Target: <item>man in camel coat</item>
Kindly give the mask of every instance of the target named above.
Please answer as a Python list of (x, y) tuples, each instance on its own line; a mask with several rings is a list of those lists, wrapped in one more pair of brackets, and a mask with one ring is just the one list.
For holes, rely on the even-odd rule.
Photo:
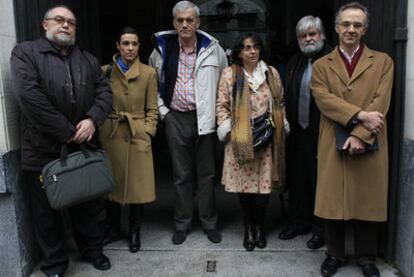
[[(370, 49), (360, 40), (367, 30), (368, 22), (367, 8), (356, 2), (343, 5), (337, 13), (335, 27), (339, 37), (339, 44), (334, 51), (314, 63), (312, 72), (311, 89), (321, 113), (318, 155), (318, 176), (316, 198), (315, 215), (326, 219), (325, 228), (325, 240), (327, 247), (327, 257), (321, 267), (322, 276), (333, 276), (338, 268), (345, 260), (344, 248), (345, 223), (349, 222), (354, 226), (355, 252), (357, 262), (365, 276), (379, 276), (379, 272), (375, 264), (380, 223), (387, 221), (388, 161), (386, 114), (389, 108), (393, 79), (393, 62), (388, 55)], [(345, 143), (338, 148), (339, 136), (337, 131), (341, 128), (346, 128)]]

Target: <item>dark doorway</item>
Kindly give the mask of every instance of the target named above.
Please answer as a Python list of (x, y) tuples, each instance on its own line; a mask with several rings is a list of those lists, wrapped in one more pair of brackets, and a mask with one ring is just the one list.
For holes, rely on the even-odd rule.
[(99, 4), (101, 42), (102, 54), (101, 59), (103, 63), (108, 63), (117, 50), (115, 44), (119, 30), (126, 26), (130, 26), (137, 30), (139, 35), (140, 45), (139, 55), (142, 62), (147, 63), (149, 55), (153, 49), (153, 45), (151, 41), (152, 35), (158, 31), (172, 29), (173, 27), (171, 21), (172, 16), (170, 11), (177, 1), (165, 0), (139, 1), (128, 0), (120, 2), (112, 1)]
[[(217, 0), (199, 0), (194, 2), (200, 7), (201, 15), (201, 29), (215, 36), (221, 43), (224, 49), (231, 48), (235, 37), (242, 32), (255, 31), (262, 35), (269, 48), (269, 62), (277, 66), (287, 60), (297, 49), (295, 30), (296, 22), (305, 15), (312, 14), (320, 17), (324, 23), (328, 41), (332, 41), (333, 30), (333, 14), (335, 1), (324, 0), (308, 1), (301, 0), (287, 1), (252, 0), (239, 1)], [(114, 0), (103, 4), (99, 4), (99, 8), (101, 43), (102, 54), (100, 58), (104, 64), (111, 60), (112, 56), (116, 51), (115, 42), (118, 32), (122, 27), (130, 26), (136, 29), (141, 37), (140, 58), (145, 64), (153, 48), (151, 37), (155, 32), (172, 29), (172, 7), (179, 1), (169, 0), (157, 0), (141, 2), (126, 0), (120, 4)], [(223, 4), (230, 3), (231, 9), (227, 11)]]

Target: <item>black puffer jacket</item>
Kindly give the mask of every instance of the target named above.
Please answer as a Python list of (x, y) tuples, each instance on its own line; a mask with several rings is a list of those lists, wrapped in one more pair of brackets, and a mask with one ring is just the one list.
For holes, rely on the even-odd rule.
[(61, 146), (75, 134), (75, 127), (78, 122), (88, 117), (92, 119), (97, 127), (101, 125), (112, 108), (112, 92), (107, 79), (102, 74), (98, 60), (92, 55), (76, 46), (72, 47), (69, 56), (63, 56), (46, 38), (41, 38), (35, 41), (24, 42), (18, 45), (13, 49), (10, 62), (11, 66), (15, 97), (21, 109), (21, 118), (20, 122), (21, 138), (22, 166), (24, 170), (40, 171), (45, 164), (59, 156)]

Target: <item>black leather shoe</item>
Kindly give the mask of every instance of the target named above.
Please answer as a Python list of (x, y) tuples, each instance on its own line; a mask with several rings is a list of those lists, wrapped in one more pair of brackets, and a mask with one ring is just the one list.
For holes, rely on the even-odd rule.
[(134, 231), (136, 232), (131, 232), (130, 236), (129, 237), (129, 250), (131, 253), (135, 253), (139, 251), (141, 246), (140, 236), (140, 232), (138, 231)]
[(110, 269), (111, 267), (110, 261), (108, 257), (103, 254), (100, 254), (100, 255), (89, 257), (83, 257), (82, 260), (86, 262), (91, 263), (94, 268), (98, 270), (104, 271)]
[(292, 226), (287, 226), (279, 233), (278, 237), (282, 240), (289, 240), (294, 238), (298, 236), (298, 235), (302, 235), (308, 233), (310, 229), (306, 228), (296, 228)]
[(186, 239), (187, 231), (183, 230), (175, 230), (174, 234), (173, 235), (172, 240), (173, 244), (179, 245), (183, 243)]
[(341, 265), (341, 261), (330, 255), (327, 255), (326, 259), (323, 262), (321, 266), (321, 272), (322, 276), (326, 276), (327, 277), (332, 276), (336, 274), (337, 270)]
[(265, 236), (265, 232), (263, 226), (259, 226), (261, 225), (257, 226), (256, 227), (256, 231), (255, 246), (261, 249), (264, 249), (266, 247), (267, 243), (266, 237)]
[(375, 264), (371, 263), (368, 264), (360, 265), (362, 272), (365, 277), (380, 277), (380, 273), (378, 269)]
[(320, 248), (324, 246), (325, 244), (324, 237), (318, 234), (313, 234), (311, 238), (308, 240), (306, 244), (309, 249), (315, 250)]
[(118, 241), (122, 239), (122, 236), (119, 230), (116, 230), (112, 228), (107, 228), (105, 232), (104, 237), (102, 241), (102, 245), (104, 246), (113, 242)]
[(255, 247), (255, 231), (252, 225), (247, 225), (245, 228), (245, 232), (244, 236), (243, 243), (244, 248), (248, 251), (253, 251)]
[(221, 235), (217, 229), (210, 229), (208, 230), (204, 230), (204, 231), (207, 235), (208, 240), (214, 243), (219, 243), (223, 240), (222, 239)]

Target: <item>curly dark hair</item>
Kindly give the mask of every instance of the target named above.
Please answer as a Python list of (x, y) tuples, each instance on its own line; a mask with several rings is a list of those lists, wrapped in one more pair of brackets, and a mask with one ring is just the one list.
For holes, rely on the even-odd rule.
[(232, 62), (239, 65), (243, 66), (242, 60), (240, 59), (239, 55), (242, 50), (243, 50), (244, 46), (244, 41), (249, 38), (253, 39), (252, 40), (256, 45), (260, 51), (259, 56), (259, 60), (263, 60), (265, 56), (265, 52), (264, 45), (263, 41), (258, 34), (254, 33), (243, 33), (236, 39), (232, 52)]

